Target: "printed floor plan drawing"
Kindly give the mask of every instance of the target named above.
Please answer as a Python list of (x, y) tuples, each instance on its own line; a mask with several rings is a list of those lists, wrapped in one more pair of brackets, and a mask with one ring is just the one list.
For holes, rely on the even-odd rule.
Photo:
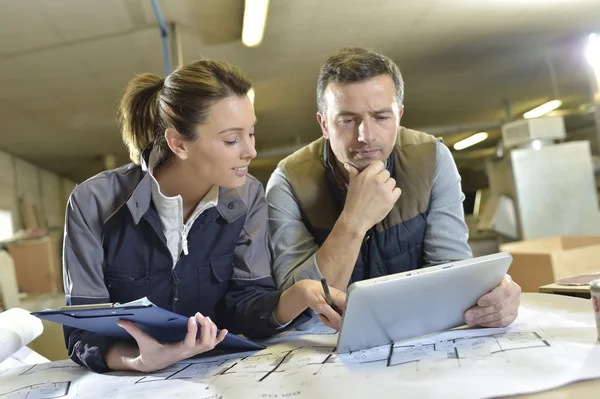
[(491, 362), (510, 362), (509, 352), (551, 346), (535, 332), (512, 332), (465, 338), (460, 338), (424, 344), (412, 345), (394, 344), (338, 356), (334, 347), (320, 346), (311, 346), (290, 350), (253, 355), (234, 359), (208, 360), (185, 364), (179, 363), (159, 372), (141, 378), (135, 383), (145, 383), (159, 380), (188, 379), (199, 380), (209, 385), (219, 379), (244, 380), (244, 382), (261, 383), (270, 378), (292, 375), (334, 376), (375, 367), (402, 367), (412, 371), (421, 371), (455, 367), (464, 367)]
[(187, 364), (181, 362), (157, 373), (153, 373), (140, 379), (135, 383), (145, 383), (160, 380), (183, 379), (193, 379), (202, 381), (209, 384), (220, 378), (242, 379), (256, 383), (264, 382), (271, 376), (279, 376), (308, 369), (314, 370), (312, 374), (317, 374), (327, 362), (333, 363), (335, 358), (334, 347), (322, 347), (316, 346), (259, 354), (233, 359), (199, 361)]
[[(346, 354), (336, 354), (337, 334), (322, 328), (312, 331), (297, 331), (285, 333), (267, 342), (267, 348), (261, 351), (194, 358), (186, 360), (154, 373), (117, 372), (105, 374), (94, 374), (68, 360), (11, 368), (0, 375), (0, 399), (64, 399), (175, 397), (214, 399), (314, 398), (322, 396), (323, 392), (335, 392), (335, 397), (397, 397), (393, 393), (401, 392), (407, 397), (439, 397), (469, 399), (510, 395), (555, 387), (581, 379), (600, 378), (600, 359), (594, 320), (587, 315), (579, 321), (535, 311), (521, 310), (520, 321), (507, 328), (495, 329), (460, 329)], [(497, 384), (498, 379), (511, 381), (511, 385)], [(469, 389), (465, 390), (465, 381), (469, 381)]]
[(389, 361), (389, 366), (401, 366), (414, 367), (416, 371), (444, 367), (455, 367), (480, 366), (489, 362), (510, 362), (510, 351), (523, 350), (542, 347), (550, 347), (550, 344), (535, 332), (516, 332), (503, 334), (483, 335), (475, 337), (453, 339), (436, 343), (419, 345), (394, 345), (392, 355)]
[(68, 382), (45, 383), (24, 387), (7, 394), (7, 399), (49, 399), (60, 398), (68, 395), (71, 382), (67, 381)]

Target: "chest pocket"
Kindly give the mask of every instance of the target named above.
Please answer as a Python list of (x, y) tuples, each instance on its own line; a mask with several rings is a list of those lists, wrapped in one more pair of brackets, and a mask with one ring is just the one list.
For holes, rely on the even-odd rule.
[(133, 270), (114, 268), (107, 266), (104, 273), (104, 281), (109, 292), (111, 301), (123, 303), (139, 299), (145, 296), (148, 296), (150, 283), (147, 271), (141, 270)]
[(199, 309), (210, 309), (214, 309), (217, 303), (221, 301), (227, 292), (230, 278), (233, 273), (233, 254), (228, 254), (224, 255), (211, 257), (207, 263), (198, 268), (198, 275)]

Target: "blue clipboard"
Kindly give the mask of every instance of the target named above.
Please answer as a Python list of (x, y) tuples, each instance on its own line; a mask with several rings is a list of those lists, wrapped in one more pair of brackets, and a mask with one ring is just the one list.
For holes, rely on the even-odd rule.
[[(133, 321), (140, 329), (160, 342), (169, 343), (179, 342), (183, 340), (187, 332), (187, 326), (188, 318), (161, 308), (144, 298), (141, 301), (144, 305), (139, 305), (140, 300), (132, 302), (131, 304), (115, 305), (108, 304), (103, 307), (98, 307), (98, 305), (82, 306), (67, 307), (56, 310), (47, 310), (39, 312), (32, 312), (31, 314), (40, 318), (72, 327), (96, 333), (100, 335), (120, 338), (129, 340), (133, 339), (129, 333), (117, 325), (117, 321), (121, 319)], [(216, 346), (216, 349), (231, 351), (247, 351), (264, 349), (265, 346), (236, 335), (229, 332), (222, 342)], [(199, 325), (198, 338), (200, 334), (200, 326)]]

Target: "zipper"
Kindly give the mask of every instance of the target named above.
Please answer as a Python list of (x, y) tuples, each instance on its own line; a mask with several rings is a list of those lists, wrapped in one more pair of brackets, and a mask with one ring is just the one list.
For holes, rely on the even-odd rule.
[(176, 310), (176, 306), (179, 299), (179, 293), (178, 289), (179, 281), (178, 277), (176, 274), (174, 269), (172, 270), (173, 290), (173, 309), (174, 313)]
[(189, 253), (188, 247), (187, 234), (186, 229), (187, 231), (187, 225), (185, 224), (183, 224), (183, 226), (181, 234), (181, 243), (183, 252), (186, 257)]
[[(184, 227), (182, 231), (181, 241), (182, 249), (184, 255), (189, 255), (188, 242), (187, 235), (191, 229), (191, 225), (195, 222), (190, 220)], [(209, 228), (205, 226), (209, 226), (217, 220), (219, 216), (218, 214), (215, 214), (214, 217), (205, 220), (198, 228), (200, 229), (205, 228), (195, 237), (195, 241), (201, 238), (204, 233)], [(179, 262), (179, 257), (178, 260)]]
[(373, 235), (373, 227), (367, 233), (363, 239), (362, 247), (364, 248), (364, 252), (363, 261), (364, 265), (363, 274), (363, 279), (367, 279), (370, 278), (371, 272), (371, 265), (370, 258), (371, 254), (370, 245), (371, 236)]

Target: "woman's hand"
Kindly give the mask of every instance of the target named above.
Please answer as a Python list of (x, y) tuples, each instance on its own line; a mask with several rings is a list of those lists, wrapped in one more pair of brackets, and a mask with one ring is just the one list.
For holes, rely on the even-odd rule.
[[(143, 372), (150, 372), (165, 368), (176, 362), (211, 350), (225, 338), (228, 330), (222, 330), (217, 336), (217, 326), (208, 318), (198, 313), (193, 317), (188, 318), (188, 331), (183, 341), (171, 344), (162, 344), (138, 328), (132, 321), (121, 320), (117, 323), (128, 332), (137, 341), (137, 348), (126, 344), (119, 343), (112, 346), (107, 353), (105, 361), (108, 367), (114, 370), (135, 370)], [(196, 321), (200, 324), (201, 332), (200, 337), (196, 339), (198, 328)]]

